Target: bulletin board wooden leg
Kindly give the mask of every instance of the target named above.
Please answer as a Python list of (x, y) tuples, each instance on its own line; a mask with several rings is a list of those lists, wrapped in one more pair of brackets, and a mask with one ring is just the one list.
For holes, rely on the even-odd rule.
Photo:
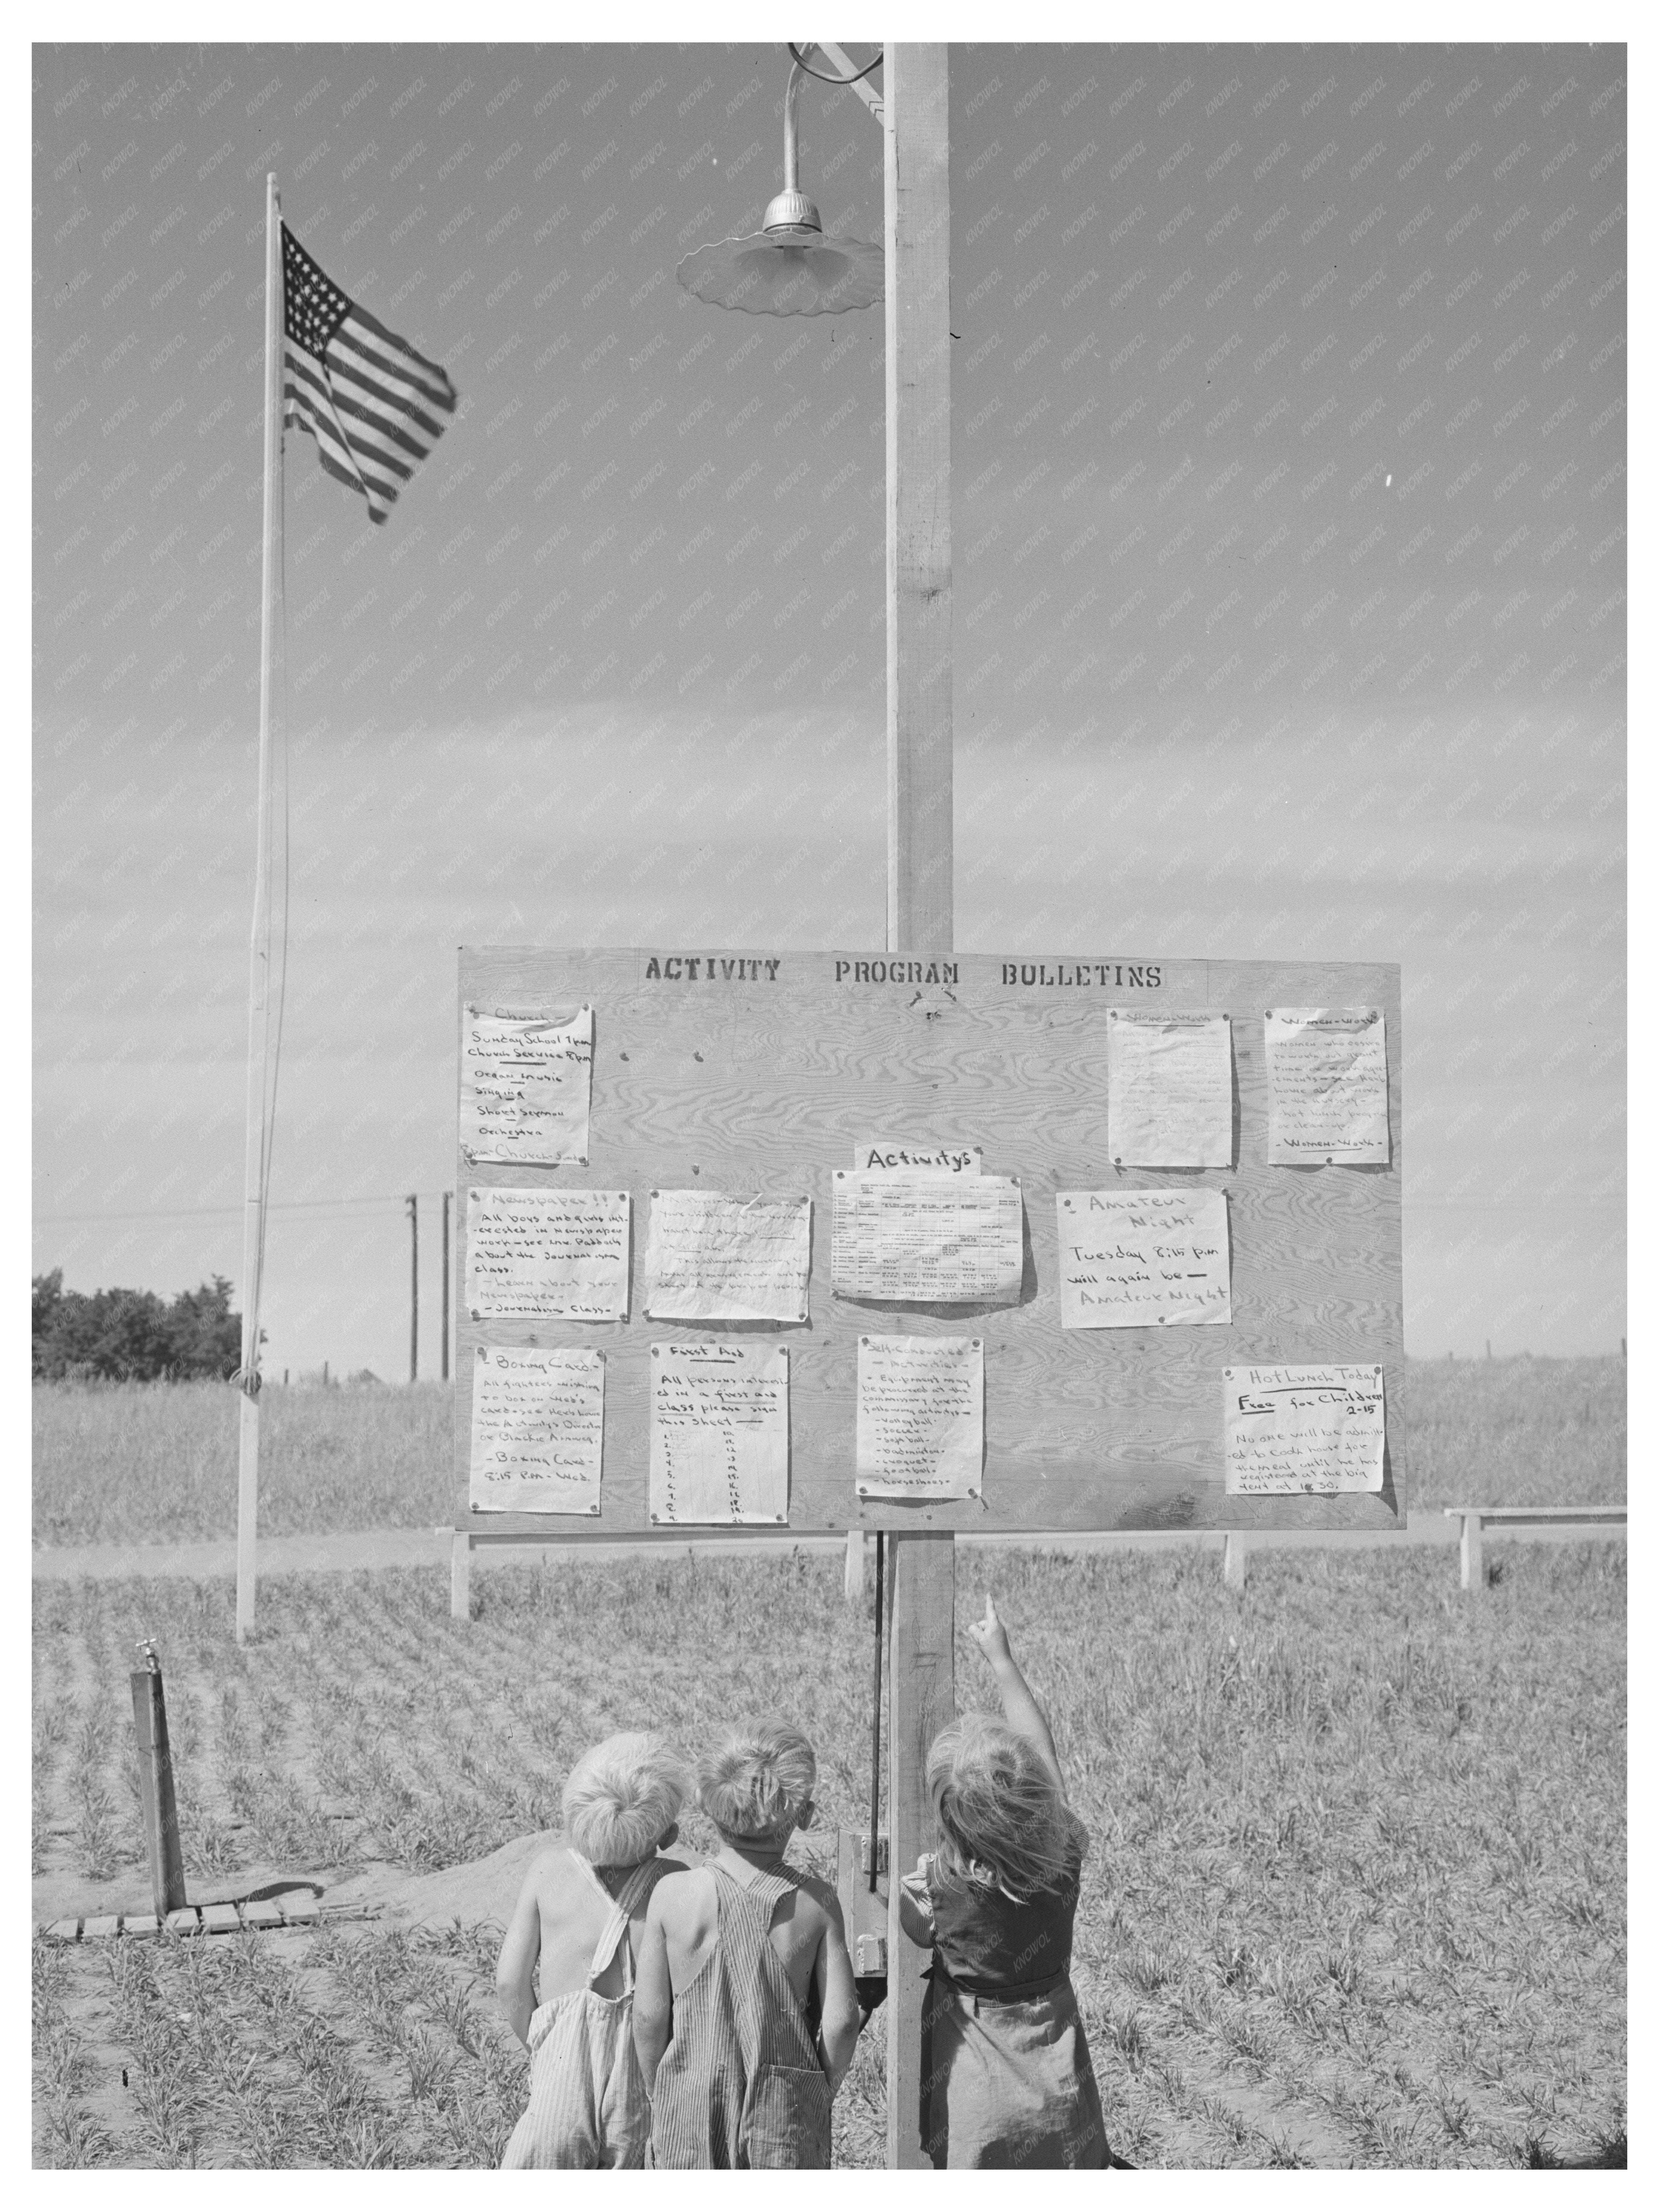
[(850, 1529), (848, 1534), (844, 1579), (844, 1596), (849, 1603), (861, 1603), (864, 1592), (866, 1550), (865, 1535), (861, 1528)]
[(451, 1613), (453, 1620), (470, 1620), (470, 1595), (471, 1547), (470, 1535), (459, 1529), (453, 1532), (451, 1567)]
[(926, 1787), (926, 1759), (933, 1737), (954, 1718), (954, 1539), (949, 1533), (889, 1534), (886, 1547), (890, 1632), (888, 1658), (890, 1891), (887, 2044), (888, 2166), (901, 2169), (927, 2168), (930, 2164), (921, 2132), (922, 2031), (927, 1957), (903, 1937), (898, 1918), (899, 1878), (914, 1869), (919, 1854), (933, 1848), (936, 1832)]
[(1229, 1587), (1242, 1589), (1245, 1583), (1247, 1571), (1246, 1538), (1241, 1531), (1226, 1533), (1224, 1541), (1224, 1580)]

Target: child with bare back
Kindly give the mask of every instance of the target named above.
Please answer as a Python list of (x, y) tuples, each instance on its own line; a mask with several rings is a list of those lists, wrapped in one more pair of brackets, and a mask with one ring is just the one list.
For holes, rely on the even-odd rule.
[(650, 2164), (659, 2168), (828, 2168), (832, 2099), (852, 2059), (861, 2016), (834, 1888), (784, 1863), (789, 1835), (810, 1816), (817, 1762), (801, 1733), (778, 1722), (738, 1730), (698, 1765), (698, 1801), (720, 1834), (720, 1849), (708, 1863), (667, 1879), (650, 1899), (635, 1992), (633, 2032), (652, 2108)]
[[(635, 2058), (631, 2027), (635, 1963), (652, 1893), (661, 1877), (684, 1869), (684, 1862), (655, 1855), (675, 1840), (686, 1777), (679, 1757), (657, 1735), (632, 1733), (614, 1735), (586, 1753), (570, 1774), (562, 1799), (568, 1843), (539, 1853), (528, 1870), (500, 1953), (496, 1990), (514, 2033), (532, 2052), (530, 2100), (501, 2159), (503, 2168), (604, 2168), (644, 2166), (651, 2114)], [(538, 1982), (539, 2003), (532, 2003), (532, 1975)]]
[(1004, 1717), (969, 1712), (940, 1734), (930, 1750), (926, 1777), (939, 1831), (939, 1849), (902, 1881), (899, 1911), (905, 1935), (933, 1954), (923, 2036), (923, 2143), (936, 2168), (1099, 2168), (1110, 2163), (1099, 2095), (1068, 1967), (1087, 1832), (1066, 1802), (1057, 1753), (1046, 1720), (1012, 1653), (1006, 1631), (988, 1596), (984, 1618), (969, 1629), (995, 1676)]

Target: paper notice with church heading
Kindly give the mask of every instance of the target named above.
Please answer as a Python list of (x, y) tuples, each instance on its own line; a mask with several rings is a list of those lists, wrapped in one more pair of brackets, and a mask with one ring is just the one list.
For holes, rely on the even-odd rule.
[(1269, 1096), (1269, 1164), (1387, 1164), (1390, 1157), (1385, 1022), (1382, 1009), (1364, 1007), (1283, 1007), (1267, 1010), (1265, 1022)]
[(1291, 1493), (1328, 1494), (1382, 1490), (1384, 1449), (1384, 1382), (1382, 1365), (1242, 1365), (1224, 1370), (1225, 1491), (1230, 1497)]
[(788, 1475), (788, 1352), (781, 1345), (719, 1339), (705, 1342), (653, 1344), (650, 1351), (649, 1505), (653, 1523), (782, 1522), (787, 1519)]
[(798, 1322), (807, 1320), (811, 1238), (811, 1200), (805, 1196), (743, 1195), (695, 1189), (668, 1189), (652, 1192), (646, 1251), (645, 1311), (651, 1318), (759, 1320)]
[(603, 1321), (626, 1318), (629, 1300), (629, 1194), (623, 1190), (474, 1188), (468, 1191), (467, 1254), (465, 1303), (473, 1318), (511, 1316)]
[(1158, 1012), (1113, 1009), (1109, 1011), (1108, 1139), (1114, 1164), (1158, 1167), (1230, 1167), (1232, 1163), (1231, 1060), (1230, 1018), (1224, 1012)]
[(1013, 1304), (1019, 1297), (1023, 1272), (1023, 1203), (1018, 1179), (999, 1176), (836, 1171), (833, 1181), (832, 1286), (841, 1297), (889, 1302)]
[(1202, 1188), (1188, 1191), (1123, 1189), (1056, 1194), (1062, 1328), (1137, 1327), (1172, 1323), (1231, 1323), (1227, 1200), (1223, 1191)]
[(541, 1347), (477, 1346), (474, 1366), (469, 1498), (473, 1509), (595, 1515), (600, 1511), (605, 1371), (603, 1353), (596, 1350)]
[(587, 1162), (593, 1036), (593, 1010), (586, 1005), (568, 1018), (525, 1017), (470, 1005), (465, 1008), (461, 1045), (460, 1146), (464, 1157), (473, 1162), (586, 1165)]
[(959, 1498), (980, 1496), (983, 1461), (983, 1345), (978, 1338), (860, 1335), (857, 1373), (856, 1482), (860, 1498), (897, 1499)]

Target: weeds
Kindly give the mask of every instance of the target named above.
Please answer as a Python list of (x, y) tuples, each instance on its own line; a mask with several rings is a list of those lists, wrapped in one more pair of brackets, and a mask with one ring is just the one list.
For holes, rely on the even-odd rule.
[[(1137, 2164), (1516, 2165), (1529, 2137), (1552, 2159), (1584, 2158), (1624, 2128), (1623, 1547), (1516, 1548), (1510, 1577), (1479, 1607), (1443, 1607), (1443, 1554), (1262, 1553), (1241, 1605), (1219, 1606), (1213, 1560), (1179, 1554), (1000, 1558), (997, 1594), (1053, 1717), (1076, 1808), (1091, 1832), (1073, 1968), (1115, 2145)], [(695, 1749), (737, 1712), (787, 1710), (817, 1745), (823, 1822), (860, 1826), (866, 1817), (869, 1613), (843, 1605), (838, 1561), (633, 1561), (490, 1577), (478, 1620), (451, 1623), (441, 1572), (279, 1578), (264, 1592), (260, 1637), (238, 1649), (228, 1583), (42, 1583), (36, 1591), (36, 1679), (73, 1686), (52, 1756), (36, 1749), (37, 1836), (50, 1869), (140, 1864), (124, 1638), (145, 1629), (162, 1644), (187, 1853), (319, 1875), (362, 1852), (441, 1869), (552, 1821), (570, 1761), (600, 1735), (649, 1721)], [(526, 2066), (492, 2000), (495, 1932), (459, 1924), (223, 1943), (72, 1952), (36, 1978), (37, 2158), (43, 2163), (473, 2166), (495, 2164), (522, 2104)], [(883, 2162), (884, 2014), (874, 2015), (834, 2115), (838, 2162)], [(85, 2068), (92, 2049), (118, 2049), (132, 2086), (115, 2104), (99, 2102)], [(989, 1683), (964, 1632), (972, 1591), (963, 1581), (957, 1678), (963, 1704), (989, 1701)]]

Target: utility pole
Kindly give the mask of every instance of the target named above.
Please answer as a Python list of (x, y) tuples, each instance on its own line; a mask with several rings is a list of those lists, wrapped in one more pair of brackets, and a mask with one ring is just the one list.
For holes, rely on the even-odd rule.
[(450, 1373), (450, 1275), (451, 1256), (450, 1229), (453, 1194), (447, 1189), (442, 1194), (441, 1214), (441, 1380), (448, 1381)]
[[(885, 180), (887, 549), (888, 947), (890, 952), (949, 952), (952, 947), (953, 899), (948, 49), (943, 43), (888, 45), (882, 89)], [(931, 2162), (922, 2137), (924, 1961), (901, 1932), (899, 1880), (936, 1841), (924, 1774), (933, 1737), (954, 1717), (954, 1538), (947, 1532), (888, 1534), (890, 1886), (887, 2079), (889, 2168), (921, 2169)]]
[(410, 1265), (410, 1380), (412, 1384), (418, 1376), (418, 1220), (416, 1195), (412, 1194), (406, 1198), (411, 1237)]

